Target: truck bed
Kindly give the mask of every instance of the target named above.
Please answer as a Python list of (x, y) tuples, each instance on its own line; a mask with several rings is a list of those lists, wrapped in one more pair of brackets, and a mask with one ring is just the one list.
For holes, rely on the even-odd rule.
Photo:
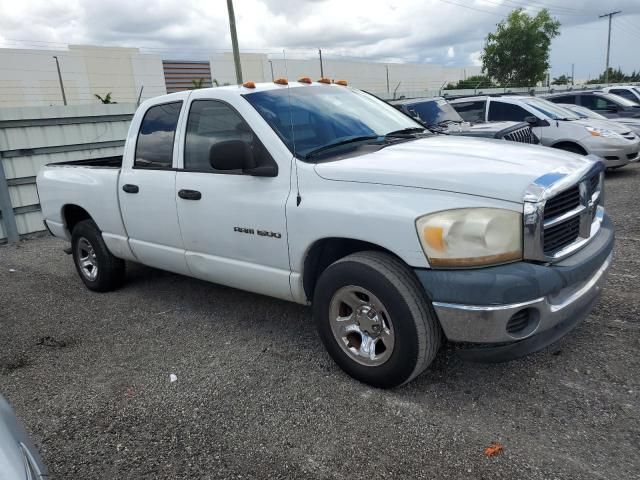
[(47, 164), (47, 167), (64, 166), (98, 167), (99, 168), (121, 168), (122, 164), (123, 156), (112, 156), (110, 157), (104, 157), (89, 159), (78, 160), (63, 162), (59, 162)]

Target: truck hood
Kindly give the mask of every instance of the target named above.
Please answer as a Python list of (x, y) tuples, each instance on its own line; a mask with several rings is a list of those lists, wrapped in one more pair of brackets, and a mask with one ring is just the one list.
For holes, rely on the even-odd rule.
[(374, 152), (317, 164), (314, 168), (320, 177), (329, 180), (378, 184), (430, 189), (494, 198), (513, 202), (522, 203), (525, 189), (539, 177), (554, 172), (570, 173), (585, 168), (592, 160), (572, 153), (540, 146), (498, 140), (442, 135), (396, 144)]

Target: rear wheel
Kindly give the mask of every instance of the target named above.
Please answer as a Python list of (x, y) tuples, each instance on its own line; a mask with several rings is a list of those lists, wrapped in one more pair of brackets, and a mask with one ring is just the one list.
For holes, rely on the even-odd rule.
[(410, 269), (396, 258), (385, 253), (371, 251), (352, 254), (330, 265), (320, 276), (315, 290), (313, 310), (315, 322), (320, 336), (329, 353), (339, 366), (352, 377), (376, 387), (391, 388), (408, 382), (421, 373), (433, 360), (441, 343), (441, 330), (424, 292)]
[(106, 247), (100, 231), (92, 220), (84, 220), (75, 225), (72, 234), (72, 253), (77, 272), (88, 289), (101, 292), (113, 290), (121, 286), (124, 280), (125, 262), (113, 256)]

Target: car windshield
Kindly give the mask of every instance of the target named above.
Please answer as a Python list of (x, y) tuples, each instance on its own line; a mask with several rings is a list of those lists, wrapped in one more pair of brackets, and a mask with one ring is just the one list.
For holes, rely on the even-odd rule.
[(445, 99), (436, 99), (432, 100), (428, 100), (415, 103), (407, 104), (408, 111), (413, 115), (417, 117), (428, 125), (436, 125), (447, 122), (464, 122), (462, 118), (450, 104)]
[(525, 101), (526, 104), (550, 118), (554, 120), (578, 120), (580, 117), (572, 111), (546, 100), (537, 98), (533, 98)]
[(567, 104), (563, 104), (559, 106), (569, 109), (575, 113), (582, 118), (588, 118), (608, 120), (606, 119), (608, 118), (604, 116), (585, 107), (574, 105)]
[(620, 106), (627, 107), (640, 107), (636, 102), (627, 99), (618, 95), (609, 93), (600, 94), (598, 95), (602, 97), (615, 103)]
[(335, 146), (347, 144), (355, 145), (358, 141), (369, 142), (389, 134), (413, 133), (423, 131), (424, 127), (390, 105), (364, 92), (341, 86), (324, 85), (282, 88), (243, 95), (282, 139), (292, 153), (300, 158), (305, 158), (317, 151), (323, 151)]

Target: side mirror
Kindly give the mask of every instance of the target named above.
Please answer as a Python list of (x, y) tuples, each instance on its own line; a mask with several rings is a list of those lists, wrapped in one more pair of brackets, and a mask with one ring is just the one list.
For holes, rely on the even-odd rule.
[(275, 177), (278, 173), (277, 165), (273, 164), (257, 166), (250, 147), (248, 143), (241, 140), (229, 140), (214, 144), (210, 150), (209, 160), (211, 167), (217, 170), (241, 170), (245, 173), (252, 176)]
[(229, 140), (216, 143), (210, 147), (210, 152), (209, 159), (211, 167), (217, 170), (242, 170), (255, 167), (252, 154), (249, 146), (246, 142), (239, 140)]
[(524, 121), (528, 123), (532, 126), (537, 126), (539, 121), (539, 119), (535, 116), (531, 115), (524, 118)]

